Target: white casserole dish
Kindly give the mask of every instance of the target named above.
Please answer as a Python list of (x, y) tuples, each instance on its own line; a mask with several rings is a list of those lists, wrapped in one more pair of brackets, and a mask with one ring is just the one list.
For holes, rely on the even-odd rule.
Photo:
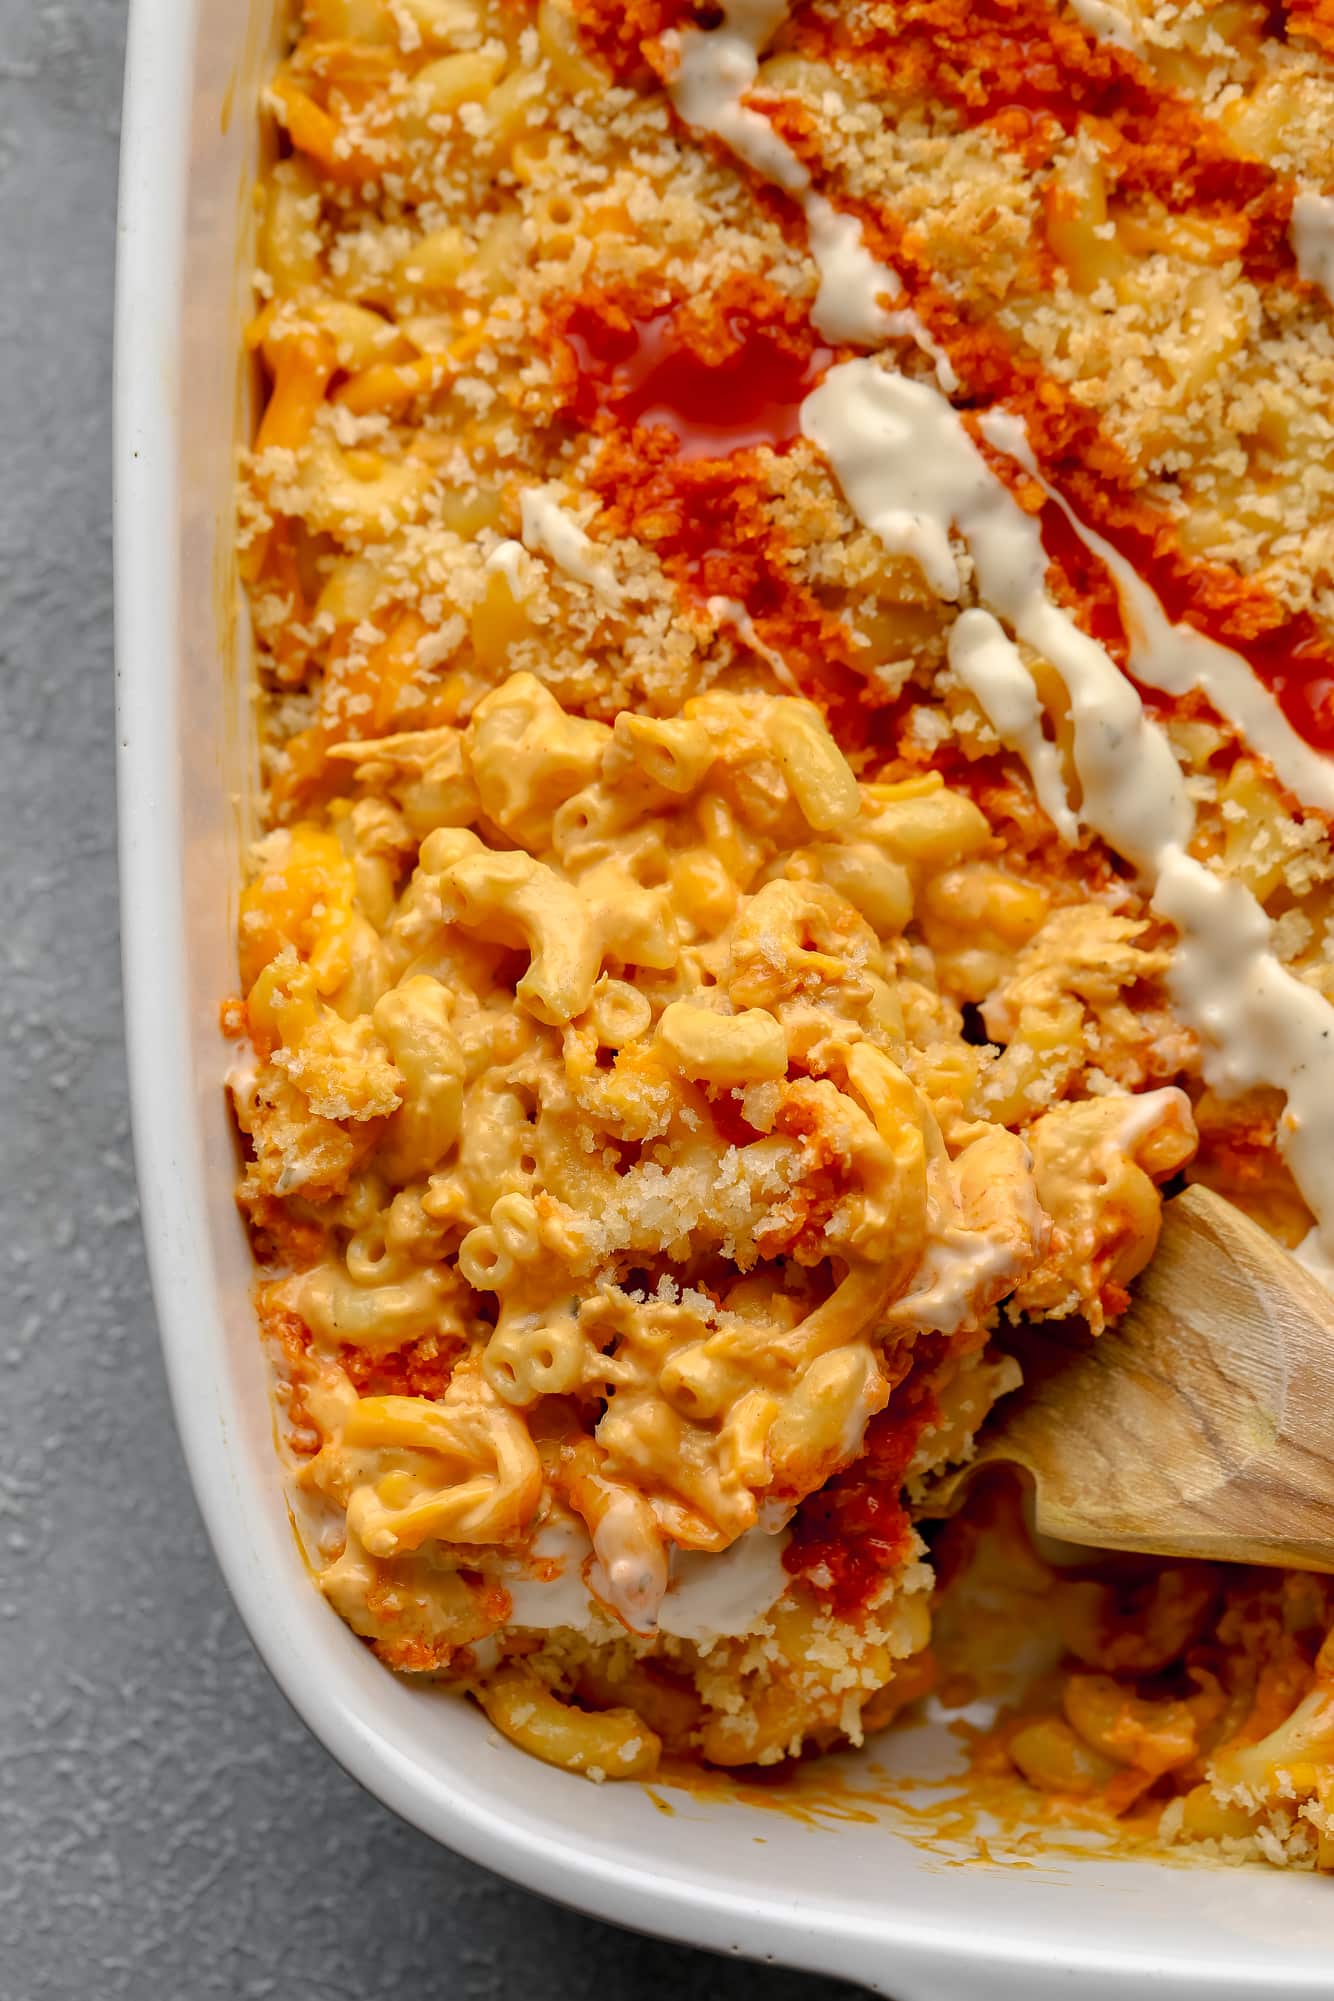
[[(230, 1194), (236, 1161), (223, 1100), (218, 1000), (235, 985), (232, 936), (251, 751), (244, 646), (232, 639), (230, 482), (244, 388), (239, 360), (258, 90), (273, 51), (275, 0), (132, 0), (120, 215), (116, 390), (116, 505), (121, 859), (129, 1045), (143, 1220), (175, 1409), (200, 1506), (241, 1615), (280, 1686), (317, 1736), (370, 1791), (431, 1836), (530, 1887), (622, 1924), (694, 1943), (843, 1976), (908, 2001), (1027, 2001), (1074, 1994), (1100, 2001), (1138, 1992), (1257, 2001), (1330, 1994), (1331, 1885), (1309, 1876), (1058, 1857), (1027, 1868), (950, 1865), (883, 1818), (813, 1826), (781, 1813), (678, 1795), (668, 1816), (637, 1786), (597, 1788), (525, 1759), (465, 1704), (391, 1678), (323, 1602), (304, 1570), (286, 1514), (250, 1297), (252, 1267)], [(894, 1755), (905, 1768), (926, 1751), (924, 1732)]]

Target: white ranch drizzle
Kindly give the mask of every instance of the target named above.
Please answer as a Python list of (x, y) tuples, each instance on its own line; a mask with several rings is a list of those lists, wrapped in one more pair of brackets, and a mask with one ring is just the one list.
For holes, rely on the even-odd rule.
[(747, 648), (768, 665), (779, 684), (795, 695), (801, 695), (800, 686), (785, 660), (760, 635), (749, 612), (741, 601), (724, 596), (714, 595), (705, 600), (707, 611), (717, 624), (731, 625)]
[(798, 202), (806, 218), (809, 249), (820, 278), (811, 318), (818, 333), (834, 343), (876, 345), (897, 334), (912, 339), (933, 362), (942, 387), (948, 391), (958, 386), (951, 364), (917, 316), (908, 308), (889, 309), (883, 301), (899, 299), (903, 288), (898, 273), (873, 259), (856, 216), (840, 211), (812, 187), (810, 173), (761, 113), (743, 102), (758, 76), (759, 52), (770, 41), (788, 14), (788, 0), (728, 0), (720, 28), (670, 31), (662, 41), (677, 54), (677, 66), (669, 87), (673, 103), (684, 123), (717, 137), (735, 156)]
[(887, 1311), (885, 1318), (889, 1324), (956, 1334), (1022, 1277), (1025, 1259), (1012, 1241), (948, 1222), (930, 1238), (910, 1291)]
[(669, 1582), (668, 1554), (658, 1545), (646, 1544), (634, 1498), (624, 1487), (612, 1498), (593, 1530), (593, 1558), (584, 1571), (592, 1595), (614, 1611), (632, 1631), (647, 1633), (655, 1630), (658, 1613)]
[(1334, 196), (1304, 191), (1294, 200), (1289, 233), (1300, 277), (1318, 287), (1334, 304)]
[(1226, 1092), (1271, 1085), (1288, 1097), (1280, 1138), (1293, 1175), (1317, 1221), (1301, 1250), (1307, 1264), (1334, 1281), (1334, 1011), (1320, 994), (1284, 969), (1272, 948), (1272, 924), (1243, 884), (1221, 878), (1186, 852), (1195, 820), (1167, 735), (1147, 718), (1135, 689), (1110, 656), (1046, 593), (1046, 556), (1039, 527), (994, 475), (949, 403), (933, 389), (858, 359), (835, 368), (802, 406), (803, 431), (825, 453), (855, 514), (897, 553), (927, 549), (938, 577), (959, 588), (949, 535), (956, 529), (972, 555), (979, 592), (1020, 638), (1053, 665), (1067, 687), (1074, 731), (1073, 759), (1082, 791), (1080, 819), (1138, 868), (1156, 908), (1181, 934), (1168, 979), (1178, 1010), (1203, 1039), (1206, 1080)]
[[(884, 371), (873, 361), (852, 361), (834, 369), (802, 406), (803, 430), (828, 456), (853, 511), (894, 552), (919, 556), (928, 577), (947, 599), (957, 596), (961, 583), (950, 531), (956, 526), (973, 557), (980, 592), (1023, 640), (1056, 666), (1067, 683), (1076, 731), (1075, 762), (1084, 794), (1082, 818), (1102, 833), (1102, 821), (1117, 824), (1119, 850), (1145, 871), (1166, 841), (1184, 845), (1192, 818), (1178, 765), (1165, 736), (1146, 720), (1136, 691), (1104, 652), (1045, 592), (1046, 557), (1037, 523), (1021, 509), (989, 468), (950, 404), (931, 387)], [(1127, 767), (1134, 764), (1137, 780), (1127, 786)]]
[(511, 1609), (507, 1625), (518, 1628), (547, 1630), (558, 1627), (585, 1628), (597, 1622), (597, 1608), (584, 1581), (583, 1566), (592, 1549), (583, 1524), (572, 1516), (557, 1516), (539, 1528), (531, 1544), (531, 1556), (550, 1569), (547, 1575), (531, 1575), (507, 1566), (499, 1578), (511, 1596)]
[(1303, 802), (1334, 813), (1334, 760), (1315, 750), (1292, 728), (1277, 701), (1243, 657), (1185, 623), (1172, 623), (1150, 586), (1111, 544), (1087, 526), (1040, 474), (1021, 421), (1011, 412), (994, 411), (983, 414), (979, 425), (988, 441), (1024, 466), (1059, 507), (1085, 546), (1106, 566), (1116, 585), (1129, 647), (1129, 665), (1137, 680), (1178, 698), (1194, 690), (1204, 695), (1221, 716), (1235, 725), (1251, 748), (1270, 762), (1280, 780)]
[[(961, 580), (949, 533), (956, 526), (974, 557), (980, 589), (1018, 635), (1060, 671), (1070, 696), (1082, 819), (1154, 884), (1153, 903), (1182, 933), (1172, 972), (1173, 997), (1206, 1044), (1205, 1077), (1223, 1089), (1274, 1086), (1288, 1095), (1281, 1136), (1288, 1163), (1318, 1222), (1301, 1249), (1307, 1263), (1334, 1282), (1334, 1012), (1319, 994), (1285, 970), (1272, 950), (1272, 926), (1244, 885), (1222, 880), (1184, 852), (1195, 821), (1169, 739), (1146, 718), (1135, 690), (1110, 657), (1047, 597), (1041, 532), (988, 469), (944, 395), (883, 372), (871, 361), (853, 361), (833, 370), (803, 407), (803, 430), (827, 455), (855, 512), (895, 552), (915, 555), (943, 597), (957, 598)], [(714, 134), (746, 163), (802, 202), (810, 228), (815, 195), (806, 169), (760, 114), (742, 102), (758, 71), (758, 53), (786, 16), (786, 0), (729, 0), (721, 29), (680, 34), (672, 97), (685, 122)], [(870, 325), (884, 293), (894, 299), (902, 289), (895, 275), (848, 253), (846, 236), (831, 244), (817, 207), (811, 248), (826, 240), (820, 287), (831, 323)], [(1129, 31), (1101, 0), (1082, 0), (1084, 23), (1111, 40)], [(894, 315), (934, 359), (943, 389), (955, 387), (953, 372), (914, 314)], [(1177, 664), (1190, 653), (1193, 673), (1201, 672), (1202, 654), (1163, 620), (1174, 637)], [(1129, 608), (1160, 607), (1142, 583)]]
[(607, 603), (616, 604), (621, 600), (622, 591), (609, 564), (575, 519), (547, 492), (539, 488), (524, 490), (520, 498), (522, 542), (530, 552), (546, 554), (565, 574), (588, 586)]
[(522, 543), (512, 538), (506, 538), (495, 545), (485, 560), (484, 569), (489, 572), (497, 572), (504, 576), (512, 594), (517, 599), (523, 595), (523, 572), (529, 556)]
[[(781, 1558), (790, 1538), (783, 1525), (773, 1532), (760, 1527), (748, 1531), (719, 1553), (673, 1550), (666, 1593), (657, 1609), (656, 1630), (701, 1643), (748, 1632), (782, 1595), (790, 1580)], [(585, 1579), (593, 1550), (582, 1524), (572, 1517), (548, 1522), (534, 1540), (533, 1555), (552, 1567), (550, 1576), (523, 1575), (506, 1566), (497, 1576), (511, 1595), (512, 1605), (508, 1626), (530, 1630), (595, 1629), (608, 1615)], [(654, 1631), (655, 1621), (633, 1620), (635, 1631)]]
[(1071, 11), (1087, 32), (1097, 40), (1110, 44), (1130, 53), (1139, 53), (1143, 45), (1134, 23), (1128, 15), (1108, 0), (1069, 0)]
[(964, 611), (950, 630), (948, 659), (955, 676), (975, 695), (1003, 744), (1022, 758), (1030, 773), (1040, 805), (1064, 839), (1073, 846), (1079, 836), (1078, 820), (1067, 801), (1058, 747), (1044, 734), (1042, 709), (1033, 680), (1014, 643), (990, 612), (975, 607)]
[(804, 204), (808, 230), (808, 245), (819, 274), (819, 286), (811, 318), (818, 331), (829, 341), (877, 346), (898, 330), (908, 331), (903, 312), (891, 312), (881, 301), (899, 297), (902, 287), (896, 272), (876, 261), (867, 247), (858, 217), (837, 209), (822, 196), (808, 192)]
[(1030, 1176), (1014, 1188), (1015, 1212), (1007, 1223), (990, 1231), (965, 1224), (959, 1200), (957, 1182), (943, 1141), (937, 1132), (931, 1144), (936, 1153), (928, 1168), (929, 1233), (926, 1247), (909, 1291), (887, 1308), (884, 1318), (888, 1324), (955, 1334), (974, 1324), (1022, 1277), (1027, 1262), (1025, 1244), (1042, 1242), (1047, 1222)]
[(674, 1551), (671, 1584), (659, 1612), (659, 1629), (669, 1634), (697, 1642), (749, 1633), (782, 1595), (791, 1580), (783, 1565), (783, 1553), (790, 1539), (786, 1530), (771, 1534), (758, 1527), (745, 1532), (725, 1551), (717, 1553)]
[(1109, 1142), (1115, 1153), (1131, 1155), (1140, 1142), (1165, 1118), (1170, 1108), (1176, 1109), (1184, 1119), (1190, 1116), (1190, 1103), (1186, 1093), (1177, 1086), (1165, 1086), (1156, 1090), (1130, 1095), (1124, 1099), (1125, 1115)]

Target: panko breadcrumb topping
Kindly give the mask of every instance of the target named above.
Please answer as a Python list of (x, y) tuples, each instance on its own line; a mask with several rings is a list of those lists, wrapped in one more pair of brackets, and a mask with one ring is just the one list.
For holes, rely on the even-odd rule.
[[(1334, 319), (1321, 274), (1334, 274), (1334, 34), (1322, 0), (1200, 8), (1177, 0), (730, 0), (710, 13), (665, 0), (304, 0), (265, 102), (278, 150), (262, 186), (252, 347), (266, 387), (241, 475), (237, 539), (260, 662), (266, 819), (241, 902), (238, 991), (220, 1011), (290, 1490), (319, 1588), (389, 1668), (464, 1686), (512, 1742), (595, 1783), (650, 1776), (664, 1753), (728, 1767), (779, 1764), (881, 1731), (915, 1703), (1002, 1703), (973, 1760), (1025, 1810), (1155, 1819), (1160, 1839), (1231, 1859), (1334, 1864), (1334, 1610), (1323, 1580), (1117, 1558), (1054, 1571), (1029, 1544), (1014, 1494), (986, 1487), (942, 1530), (931, 1491), (1021, 1379), (1024, 1321), (1057, 1318), (1098, 1337), (1154, 1251), (1165, 1190), (1199, 1179), (1314, 1258), (1325, 1224), (1285, 1072), (1256, 1058), (1243, 1004), (1198, 1005), (1208, 934), (1166, 877), (1228, 902), (1301, 1036), (1334, 997), (1329, 752), (1334, 749)], [(994, 562), (1000, 530), (1037, 557), (1024, 597)]]

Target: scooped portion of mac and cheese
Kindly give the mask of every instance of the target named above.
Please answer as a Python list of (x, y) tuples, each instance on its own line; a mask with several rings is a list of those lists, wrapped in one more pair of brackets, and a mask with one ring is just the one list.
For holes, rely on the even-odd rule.
[(1334, 1606), (1313, 1580), (1038, 1553), (993, 1488), (941, 1530), (931, 1494), (1021, 1378), (1022, 1323), (1044, 1319), (1093, 1340), (1121, 1313), (1157, 1241), (1164, 1190), (1189, 1175), (1230, 1195), (1325, 1275), (1334, 1270), (1334, 999), (1328, 431), (1334, 76), (1314, 25), (1235, 1), (1224, 29), (1189, 7), (728, 2), (709, 12), (564, 0), (305, 0), (268, 102), (279, 144), (262, 189), (255, 350), (265, 399), (242, 479), (239, 540), (263, 687), (264, 819), (241, 900), (230, 1088), (294, 1513), (318, 1588), (388, 1667), (465, 1690), (515, 1744), (592, 1780), (650, 1777), (665, 1756), (747, 1767), (860, 1741), (930, 1693), (949, 1710), (979, 1693), (978, 1633), (1041, 1635), (1047, 1651), (981, 1753), (1025, 1798), (1160, 1818), (1162, 1838), (1323, 1867), (1334, 1839)]
[[(1195, 1150), (1189, 1099), (1177, 1088), (1050, 1107), (1023, 1138), (1002, 1122), (1017, 1085), (996, 1049), (968, 1043), (926, 951), (909, 940), (915, 910), (967, 900), (991, 910), (1030, 980), (1059, 994), (1074, 974), (1070, 947), (1136, 929), (1093, 925), (982, 859), (994, 843), (984, 814), (933, 774), (859, 783), (813, 704), (784, 694), (704, 692), (668, 718), (621, 711), (613, 724), (569, 715), (533, 675), (517, 673), (479, 700), (466, 723), (345, 743), (330, 754), (352, 783), (322, 826), (299, 820), (262, 840), (241, 909), (247, 1024), (259, 1063), (234, 1098), (251, 1154), (241, 1198), (258, 1224), (299, 1202), (315, 1226), (293, 1272), (263, 1286), (264, 1319), (286, 1343), (288, 1408), (301, 1485), (333, 1522), (321, 1587), (393, 1666), (482, 1674), (482, 1701), (501, 1707), (537, 1631), (579, 1636), (550, 1650), (547, 1671), (638, 1685), (646, 1658), (672, 1666), (681, 1716), (668, 1735), (722, 1762), (774, 1760), (835, 1732), (859, 1739), (861, 1712), (927, 1640), (926, 1571), (898, 1490), (907, 1477), (957, 1456), (1012, 1368), (987, 1345), (996, 1302), (1021, 1292), (1038, 1313), (1081, 1299), (1096, 1316), (1153, 1250), (1161, 1182)], [(1091, 1211), (1081, 1239), (1052, 1218), (1083, 1198)], [(1071, 1184), (1070, 1152), (1100, 1165), (1094, 1190)], [(634, 1772), (652, 1763), (658, 1733), (637, 1731)], [(841, 1509), (869, 1512), (867, 1530), (838, 1535)], [(1150, 958), (1124, 938), (1127, 973)]]

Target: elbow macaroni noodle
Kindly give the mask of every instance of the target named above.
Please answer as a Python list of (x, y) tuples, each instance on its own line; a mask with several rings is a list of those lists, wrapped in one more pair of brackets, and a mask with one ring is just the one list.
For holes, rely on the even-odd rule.
[[(1023, 411), (1047, 488), (1095, 521), (1088, 467), (1112, 490), (1128, 464), (1182, 562), (1176, 597), (1325, 643), (1290, 557), (1323, 474), (1289, 470), (1324, 364), (1279, 371), (1246, 421), (1264, 441), (1272, 508), (1210, 433), (1215, 386), (1252, 362), (1264, 312), (1294, 340), (1311, 287), (1275, 304), (1225, 202), (1173, 209), (1116, 104), (1117, 76), (1163, 92), (1161, 146), (1278, 145), (1264, 33), (1239, 4), (1226, 104), (1175, 0), (1101, 43), (1087, 24), (1052, 46), (1098, 81), (1103, 122), (1048, 105), (1048, 153), (1022, 152), (1003, 108), (1020, 87), (1001, 25), (971, 49), (990, 109), (953, 100), (950, 9), (917, 26), (811, 2), (760, 26), (737, 0), (711, 35), (668, 4), (653, 35), (599, 0), (305, 0), (267, 102), (281, 141), (261, 194), (259, 304), (250, 339), (267, 391), (242, 483), (240, 542), (264, 680), (267, 814), (240, 903), (240, 997), (223, 1018), (254, 1050), (230, 1079), (288, 1468), (311, 1566), (328, 1600), (391, 1668), (464, 1687), (515, 1745), (592, 1780), (651, 1777), (664, 1753), (747, 1766), (861, 1739), (970, 1658), (975, 1585), (1068, 1655), (1059, 1704), (1003, 1717), (992, 1740), (1003, 1769), (1048, 1794), (1163, 1807), (1163, 1836), (1325, 1866), (1334, 1780), (1325, 1583), (1136, 1564), (1050, 1573), (996, 1489), (932, 1530), (929, 1491), (1020, 1377), (1014, 1330), (1023, 1319), (1112, 1321), (1157, 1243), (1164, 1184), (1187, 1172), (1233, 1195), (1291, 1244), (1311, 1226), (1306, 1187), (1285, 1165), (1282, 1091), (1227, 1081), (1183, 1003), (1175, 937), (1134, 854), (1080, 828), (1099, 786), (1076, 681), (984, 610), (960, 521), (935, 521), (930, 452), (889, 510), (853, 512), (801, 409), (860, 346), (906, 377)], [(1274, 755), (1202, 699), (1162, 700), (1163, 727), (1195, 808), (1190, 854), (1257, 899), (1286, 968), (1334, 1000), (1323, 942), (1334, 876), (1321, 815), (1298, 807)], [(1122, 645), (1114, 582), (1051, 541), (1052, 590), (1099, 640)], [(985, 213), (991, 277), (962, 333), (917, 265), (926, 256), (965, 299)], [(1126, 389), (1098, 314), (1163, 360), (1177, 387)], [(1318, 174), (1311, 123), (1297, 120), (1272, 185)], [(1022, 398), (1036, 376), (1074, 443), (1064, 460)], [(928, 1536), (958, 1548), (933, 1631)], [(916, 78), (918, 126), (883, 115), (902, 74)], [(1320, 61), (1298, 48), (1288, 66), (1324, 104)], [(891, 206), (916, 186), (916, 251)], [(1031, 40), (1059, 10), (1032, 0)]]

